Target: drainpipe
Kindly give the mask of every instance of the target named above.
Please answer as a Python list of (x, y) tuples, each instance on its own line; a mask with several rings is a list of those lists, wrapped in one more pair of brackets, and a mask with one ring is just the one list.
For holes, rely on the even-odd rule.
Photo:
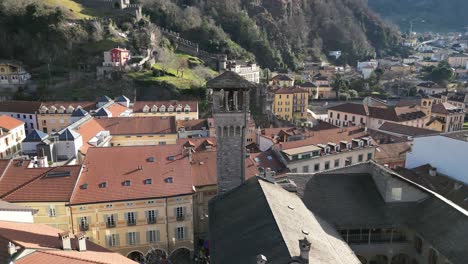
[(169, 225), (168, 208), (168, 200), (166, 197), (165, 201), (165, 205), (166, 219), (166, 230), (167, 246), (167, 250), (168, 250), (167, 254), (167, 258), (169, 258), (170, 252), (170, 248), (169, 231)]

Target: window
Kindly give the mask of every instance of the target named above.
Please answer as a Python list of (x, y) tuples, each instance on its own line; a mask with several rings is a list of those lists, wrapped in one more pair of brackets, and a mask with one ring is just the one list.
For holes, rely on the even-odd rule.
[(302, 170), (304, 173), (308, 173), (309, 171), (309, 166), (303, 166), (303, 169)]
[(347, 157), (345, 161), (345, 166), (349, 166), (352, 165), (352, 157)]
[(46, 119), (45, 121), (44, 119), (42, 123), (44, 124), (42, 125), (44, 125), (48, 124), (47, 123)]
[(352, 122), (354, 123), (356, 118), (354, 117), (356, 116), (352, 116)]
[(392, 200), (395, 200), (400, 201), (402, 198), (402, 188), (392, 188), (391, 192), (391, 196)]
[(314, 171), (316, 172), (320, 170), (320, 163), (318, 163), (314, 165)]
[(438, 255), (436, 251), (434, 249), (430, 248), (429, 250), (428, 259), (428, 264), (437, 264), (438, 259)]
[(372, 153), (368, 153), (367, 156), (367, 160), (371, 160), (372, 158)]
[(159, 145), (166, 145), (166, 142), (165, 141), (161, 141), (160, 140)]
[(20, 114), (17, 114), (17, 118), (20, 118)]
[(129, 180), (127, 180), (123, 182), (122, 185), (125, 186), (130, 186), (131, 185), (131, 181)]
[(184, 240), (185, 238), (185, 227), (177, 227), (176, 230), (176, 239), (179, 240)]
[(56, 217), (56, 211), (55, 206), (51, 205), (50, 207), (49, 205), (48, 213), (49, 217)]
[(155, 210), (148, 210), (150, 211), (146, 211), (146, 216), (148, 225), (149, 224), (155, 224), (157, 221), (157, 211)]
[(175, 215), (177, 220), (180, 221), (184, 220), (184, 214), (185, 208), (183, 207), (176, 207), (175, 210)]
[(111, 214), (109, 215), (105, 215), (106, 222), (106, 226), (107, 228), (111, 228), (116, 226), (116, 221), (117, 215), (115, 214)]
[(348, 117), (345, 113), (344, 118), (344, 120), (347, 121), (348, 119)]
[(363, 124), (364, 124), (364, 120), (362, 116), (360, 119), (360, 123)]
[(128, 232), (127, 235), (127, 245), (135, 245), (139, 244), (139, 232)]
[(106, 238), (106, 242), (108, 247), (113, 247), (118, 246), (120, 241), (119, 240), (119, 235), (117, 234), (110, 234), (112, 235), (107, 235)]
[(362, 162), (363, 160), (363, 154), (360, 154), (358, 157), (358, 162)]
[(418, 254), (421, 254), (422, 252), (422, 246), (423, 242), (421, 238), (417, 236), (415, 236), (414, 241), (414, 247)]
[(79, 227), (80, 231), (87, 231), (89, 229), (89, 225), (88, 218), (87, 216), (82, 216), (84, 217), (79, 217)]
[(293, 168), (292, 170), (291, 168), (291, 173), (297, 173), (297, 168)]
[(340, 119), (340, 113), (337, 114), (337, 119)]
[(333, 112), (330, 112), (330, 118), (333, 118)]
[(334, 160), (334, 166), (335, 168), (339, 167), (340, 163), (340, 161), (341, 160), (338, 159)]
[(136, 225), (136, 212), (127, 212), (126, 215), (126, 219), (127, 225)]
[(159, 242), (160, 240), (160, 231), (158, 230), (151, 230), (147, 231), (147, 242), (150, 243)]
[(325, 168), (325, 170), (329, 170), (330, 168), (330, 161), (326, 161), (325, 164), (324, 170)]
[(145, 185), (149, 185), (152, 184), (152, 179), (145, 179), (144, 182)]

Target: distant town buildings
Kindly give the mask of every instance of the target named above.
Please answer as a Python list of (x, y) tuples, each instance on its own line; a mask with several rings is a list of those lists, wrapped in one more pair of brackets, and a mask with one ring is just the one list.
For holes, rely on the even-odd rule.
[(27, 81), (31, 78), (30, 74), (26, 71), (24, 67), (20, 62), (10, 61), (4, 61), (0, 60), (0, 87), (13, 87), (26, 84)]
[(136, 116), (175, 116), (177, 120), (197, 120), (199, 117), (198, 101), (178, 101), (174, 100), (172, 101), (138, 101), (134, 102), (133, 107), (133, 115)]
[(103, 61), (102, 66), (97, 66), (97, 75), (98, 79), (105, 78), (112, 78), (111, 73), (117, 71), (122, 71), (127, 65), (130, 58), (130, 54), (127, 49), (119, 48), (115, 48), (108, 51), (105, 51), (103, 55)]
[(260, 83), (260, 72), (261, 68), (254, 62), (237, 60), (228, 60), (226, 55), (223, 55), (219, 60), (219, 70), (224, 71), (222, 70), (232, 71), (238, 74), (245, 79), (253, 83)]
[(4, 159), (13, 157), (21, 151), (21, 141), (26, 137), (24, 126), (24, 122), (14, 118), (7, 116), (2, 115), (0, 118), (0, 158)]
[(298, 87), (282, 87), (274, 91), (273, 111), (274, 115), (280, 119), (290, 121), (307, 118), (307, 113), (309, 97), (309, 92), (305, 89)]

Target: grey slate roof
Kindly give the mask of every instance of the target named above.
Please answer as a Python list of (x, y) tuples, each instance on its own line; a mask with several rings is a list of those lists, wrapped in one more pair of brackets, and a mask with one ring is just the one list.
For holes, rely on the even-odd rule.
[(72, 141), (77, 138), (81, 136), (81, 135), (76, 132), (71, 130), (68, 128), (67, 128), (59, 134), (59, 140), (62, 141)]
[(327, 223), (310, 212), (296, 194), (288, 192), (277, 185), (262, 179), (255, 177), (248, 180), (242, 185), (210, 201), (210, 225), (211, 255), (213, 263), (231, 264), (246, 263), (255, 263), (256, 255), (261, 254), (266, 256), (269, 264), (280, 264), (289, 263), (292, 257), (299, 256), (300, 252), (298, 241), (306, 236), (312, 245), (309, 257), (311, 263), (332, 264), (351, 264), (360, 262), (348, 246), (340, 237), (338, 233)]
[(95, 114), (95, 116), (100, 117), (110, 117), (112, 116), (111, 112), (104, 108), (100, 108)]
[(35, 214), (38, 210), (16, 204), (11, 203), (1, 200), (0, 201), (0, 211), (29, 211)]
[(425, 135), (438, 134), (439, 132), (437, 131), (421, 128), (394, 123), (388, 122), (386, 122), (380, 126), (379, 129), (380, 130), (407, 136), (418, 136)]
[(115, 99), (115, 102), (127, 102), (131, 101), (125, 96), (123, 95), (120, 96)]
[(110, 102), (111, 100), (109, 97), (104, 95), (105, 96), (102, 96), (98, 98), (98, 102)]
[[(441, 254), (448, 258), (453, 263), (468, 263), (468, 212), (445, 198), (391, 171), (389, 177), (408, 184), (412, 188), (427, 194), (427, 198), (413, 202), (391, 202), (385, 203), (376, 186), (374, 178), (380, 177), (378, 172), (382, 170), (388, 170), (372, 163), (366, 163), (312, 176), (306, 186), (303, 199), (308, 208), (327, 221), (339, 228), (362, 228), (395, 227), (399, 226), (413, 230), (420, 235)], [(362, 171), (366, 169), (374, 174), (364, 173), (348, 173), (354, 171)]]
[(210, 80), (206, 83), (206, 87), (209, 89), (213, 89), (217, 90), (224, 89), (248, 89), (255, 88), (254, 84), (248, 81), (236, 73), (231, 71), (225, 71), (225, 72)]
[(39, 130), (35, 129), (30, 133), (29, 133), (23, 141), (24, 142), (40, 142), (48, 137), (48, 134), (45, 133)]
[(83, 117), (87, 115), (88, 113), (87, 111), (82, 108), (76, 108), (78, 109), (74, 110), (71, 116), (74, 117)]

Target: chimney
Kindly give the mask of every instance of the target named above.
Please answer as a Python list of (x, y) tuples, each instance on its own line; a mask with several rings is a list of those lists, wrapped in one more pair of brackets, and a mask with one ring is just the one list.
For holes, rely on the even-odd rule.
[(260, 264), (266, 264), (267, 260), (267, 258), (263, 255), (259, 254), (261, 255), (257, 255), (257, 262), (255, 263)]
[(429, 170), (429, 175), (433, 177), (435, 177), (437, 174), (437, 168), (433, 167), (432, 166)]
[(300, 257), (303, 262), (301, 263), (305, 264), (309, 264), (309, 253), (311, 248), (311, 244), (308, 240), (305, 236), (303, 240), (299, 240), (300, 252)]
[(8, 246), (8, 252), (10, 256), (14, 255), (17, 251), (17, 248), (15, 244), (11, 242), (9, 242), (7, 248)]
[(189, 148), (188, 150), (188, 154), (189, 162), (192, 162), (193, 157), (192, 152), (192, 148)]
[(70, 233), (67, 231), (63, 231), (65, 232), (59, 233), (58, 232), (59, 238), (62, 242), (62, 249), (65, 250), (71, 250), (71, 248)]
[(81, 232), (77, 234), (75, 234), (75, 236), (77, 239), (78, 251), (82, 252), (87, 250), (86, 245), (86, 240), (85, 233)]

